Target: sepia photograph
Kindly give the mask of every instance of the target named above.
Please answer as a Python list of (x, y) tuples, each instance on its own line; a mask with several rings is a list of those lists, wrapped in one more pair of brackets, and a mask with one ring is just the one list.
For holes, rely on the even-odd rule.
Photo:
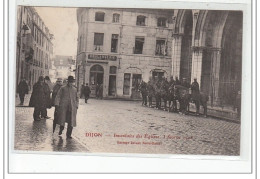
[(18, 5), (16, 11), (15, 94), (15, 105), (13, 150), (21, 152), (59, 152), (100, 154), (98, 153), (117, 154), (155, 154), (188, 155), (240, 156), (241, 118), (242, 75), (243, 27), (243, 11), (237, 10), (173, 9), (84, 7), (47, 7)]

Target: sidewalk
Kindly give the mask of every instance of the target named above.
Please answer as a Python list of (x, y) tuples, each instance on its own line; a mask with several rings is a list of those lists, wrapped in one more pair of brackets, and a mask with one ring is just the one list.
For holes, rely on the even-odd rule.
[[(59, 125), (56, 126), (56, 130), (53, 135), (52, 130), (54, 108), (48, 109), (48, 114), (51, 118), (46, 120), (45, 118), (40, 121), (34, 121), (32, 116), (34, 108), (28, 107), (30, 95), (26, 95), (25, 100), (24, 107), (20, 106), (15, 109), (15, 135), (14, 148), (15, 150), (32, 151), (42, 151), (40, 152), (48, 151), (71, 152), (89, 152), (84, 146), (80, 144), (76, 138), (72, 135), (73, 139), (66, 139), (66, 127), (64, 130), (62, 135), (58, 137)], [(19, 97), (16, 97), (16, 104), (20, 104)]]
[[(235, 121), (236, 122), (240, 122), (240, 119), (237, 113), (237, 112), (230, 108), (226, 107), (223, 108), (219, 107), (212, 107), (210, 106), (212, 105), (208, 104), (207, 112), (208, 116), (214, 117), (217, 118), (221, 118), (227, 120)], [(142, 99), (135, 99), (120, 97), (104, 97), (104, 100), (111, 100), (128, 101), (140, 101), (140, 103), (142, 103)], [(196, 108), (194, 103), (190, 103), (190, 111), (192, 112), (196, 112)], [(204, 110), (202, 106), (201, 105), (200, 110), (201, 115), (203, 115)], [(153, 104), (155, 104), (155, 101), (153, 101)]]

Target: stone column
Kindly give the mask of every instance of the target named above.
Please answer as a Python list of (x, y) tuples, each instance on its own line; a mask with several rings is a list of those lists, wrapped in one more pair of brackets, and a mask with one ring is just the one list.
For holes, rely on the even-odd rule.
[(172, 75), (175, 79), (175, 76), (180, 77), (180, 70), (181, 54), (181, 50), (182, 38), (182, 34), (173, 34), (172, 51)]
[(218, 105), (220, 105), (221, 104), (219, 91), (220, 83), (220, 70), (221, 52), (221, 48), (212, 48), (210, 49), (211, 53), (211, 58), (212, 62), (211, 71), (211, 90), (213, 97), (212, 95), (213, 104)]
[(192, 58), (192, 69), (191, 76), (191, 80), (192, 82), (194, 78), (197, 78), (197, 81), (201, 87), (201, 83), (202, 67), (203, 51), (206, 48), (199, 46), (194, 46), (196, 47), (192, 47), (193, 51)]

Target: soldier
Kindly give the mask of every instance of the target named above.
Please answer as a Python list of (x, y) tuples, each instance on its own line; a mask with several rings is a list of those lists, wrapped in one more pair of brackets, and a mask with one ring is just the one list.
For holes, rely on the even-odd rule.
[(175, 82), (172, 76), (170, 77), (169, 86), (172, 86), (170, 85), (175, 84)]
[(191, 86), (191, 95), (192, 99), (195, 103), (196, 109), (196, 115), (199, 115), (200, 103), (200, 94), (199, 85), (197, 81), (197, 78), (194, 78), (194, 81)]
[(148, 97), (149, 107), (152, 107), (152, 98), (154, 94), (154, 91), (153, 84), (154, 83), (151, 77), (150, 80), (148, 82), (147, 87)]
[(181, 85), (181, 83), (178, 78), (178, 76), (176, 76), (175, 79), (175, 84), (177, 85)]
[(155, 80), (154, 86), (155, 94), (156, 104), (156, 108), (159, 109), (161, 108), (161, 100), (160, 89), (161, 83), (160, 85), (160, 81), (157, 77)]
[(160, 85), (160, 94), (162, 99), (163, 97), (164, 107), (165, 112), (167, 109), (167, 105), (168, 95), (169, 97), (168, 92), (168, 88), (169, 88), (168, 84), (169, 84), (166, 78), (163, 77), (161, 82)]
[(142, 98), (142, 105), (148, 106), (147, 105), (147, 84), (142, 80), (139, 86), (139, 91), (141, 92)]

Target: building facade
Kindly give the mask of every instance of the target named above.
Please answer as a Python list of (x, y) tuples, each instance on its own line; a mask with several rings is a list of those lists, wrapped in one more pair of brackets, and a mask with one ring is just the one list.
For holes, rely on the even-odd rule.
[(56, 55), (53, 61), (53, 66), (55, 69), (55, 79), (60, 78), (67, 79), (68, 76), (74, 76), (75, 78), (75, 67), (76, 63), (75, 59), (71, 56), (66, 56)]
[(236, 99), (236, 94), (241, 91), (242, 57), (242, 46), (243, 12), (239, 11), (195, 10), (158, 10), (136, 9), (110, 9), (88, 8), (79, 8), (77, 11), (78, 33), (77, 69), (76, 73), (77, 83), (78, 87), (83, 83), (89, 83), (93, 92), (97, 83), (103, 84), (103, 96), (133, 97), (137, 97), (136, 87), (140, 80), (148, 81), (150, 77), (163, 76), (169, 79), (170, 76), (188, 79), (192, 83), (194, 78), (197, 78), (201, 91), (209, 96), (211, 105), (233, 105)]
[(53, 57), (53, 45), (52, 43), (53, 35), (51, 34), (41, 18), (33, 7), (22, 6), (18, 6), (17, 23), (17, 39), (16, 62), (16, 85), (18, 85), (21, 79), (21, 78), (25, 78), (28, 84), (31, 89), (33, 85), (37, 81), (39, 76), (44, 76), (49, 75), (49, 68), (51, 61)]
[(89, 83), (93, 95), (95, 95), (96, 86), (102, 84), (103, 86), (103, 96), (108, 97), (140, 98), (140, 94), (137, 90), (138, 84), (143, 80), (148, 81), (150, 77), (158, 76), (159, 78), (163, 76), (169, 78), (171, 74), (171, 67), (172, 61), (171, 57), (172, 49), (172, 34), (173, 24), (172, 19), (173, 11), (124, 9), (109, 9), (87, 8), (77, 8), (78, 33), (77, 64), (76, 73), (77, 87), (84, 83)]

